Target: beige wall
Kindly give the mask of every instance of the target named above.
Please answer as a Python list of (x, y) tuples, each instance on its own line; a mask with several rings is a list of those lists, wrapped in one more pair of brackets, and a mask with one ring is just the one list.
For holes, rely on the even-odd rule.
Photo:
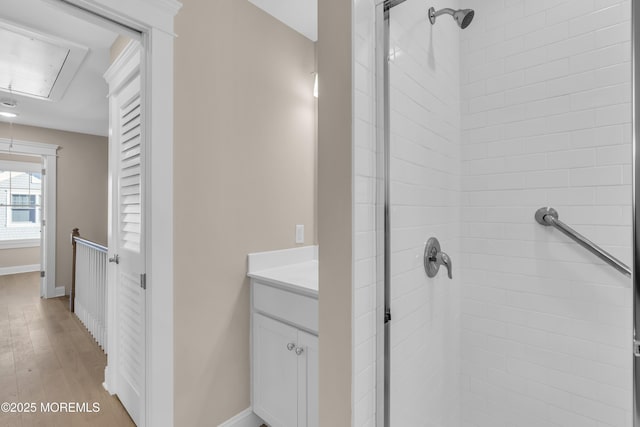
[(112, 45), (110, 49), (110, 63), (112, 64), (122, 52), (127, 45), (132, 39), (129, 37), (122, 35), (118, 35), (118, 36)]
[(319, 380), (320, 426), (346, 427), (351, 425), (352, 343), (352, 140), (352, 57), (351, 2), (338, 0), (323, 0), (318, 2), (318, 64), (319, 88), (318, 111), (318, 231), (320, 279), (319, 292)]
[(20, 266), (40, 264), (40, 247), (29, 247), (27, 248), (5, 249), (0, 250), (0, 268)]
[[(56, 285), (66, 287), (68, 293), (71, 282), (71, 246), (69, 242), (69, 235), (74, 227), (79, 227), (82, 237), (107, 245), (107, 215), (108, 139), (104, 137), (13, 124), (13, 137), (18, 140), (37, 142), (59, 145), (57, 168), (57, 202)], [(0, 123), (0, 137), (10, 137), (8, 124)]]
[[(30, 247), (28, 248), (4, 249), (0, 249), (0, 268), (20, 266), (40, 264), (40, 247)], [(0, 153), (0, 160), (6, 160), (20, 162), (41, 163), (41, 157), (37, 156), (22, 156), (5, 153)]]
[(249, 288), (246, 276), (246, 255), (251, 252), (294, 247), (295, 224), (305, 224), (305, 244), (313, 244), (315, 221), (315, 101), (313, 97), (314, 44), (244, 0), (224, 0), (213, 2), (186, 0), (176, 20), (175, 65), (175, 140), (174, 147), (175, 301), (175, 426), (215, 426), (250, 406), (249, 323)]

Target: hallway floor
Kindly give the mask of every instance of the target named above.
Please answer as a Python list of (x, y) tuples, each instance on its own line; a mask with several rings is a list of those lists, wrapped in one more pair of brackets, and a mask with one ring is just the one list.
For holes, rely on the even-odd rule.
[[(117, 398), (108, 394), (102, 387), (106, 357), (85, 328), (68, 309), (68, 297), (57, 298), (48, 300), (39, 298), (39, 273), (27, 273), (14, 275), (0, 276), (0, 404), (7, 402), (15, 407), (9, 409), (19, 410), (25, 404), (37, 410), (33, 413), (6, 412), (5, 404), (0, 412), (0, 427), (53, 426), (57, 427), (82, 426), (135, 426)], [(59, 408), (70, 402), (80, 410), (63, 413)], [(95, 403), (99, 404), (99, 412), (81, 411), (85, 402), (91, 411)]]

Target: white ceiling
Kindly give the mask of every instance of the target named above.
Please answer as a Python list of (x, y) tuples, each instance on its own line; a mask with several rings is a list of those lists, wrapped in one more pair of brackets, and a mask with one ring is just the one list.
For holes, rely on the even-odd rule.
[(250, 2), (308, 38), (313, 41), (317, 41), (317, 0), (249, 0)]
[[(106, 136), (108, 135), (108, 113), (107, 86), (102, 76), (109, 66), (109, 57), (110, 47), (118, 34), (68, 14), (42, 0), (0, 0), (0, 19), (25, 27), (33, 31), (60, 38), (86, 47), (90, 50), (68, 88), (60, 100), (56, 101), (41, 100), (13, 94), (13, 98), (17, 99), (18, 105), (15, 110), (20, 116), (11, 120), (16, 124), (22, 124)], [(0, 91), (0, 98), (7, 98), (6, 94)], [(4, 122), (10, 119), (0, 118)]]
[[(0, 0), (0, 19), (37, 32), (56, 37), (87, 47), (89, 52), (62, 98), (57, 101), (40, 100), (14, 94), (13, 98), (17, 99), (18, 105), (15, 110), (19, 115), (16, 119), (11, 119), (14, 123), (106, 136), (108, 135), (108, 111), (107, 86), (102, 76), (109, 66), (109, 56), (110, 46), (119, 34), (65, 13), (44, 0)], [(313, 41), (317, 41), (317, 0), (248, 0), (255, 5)], [(0, 91), (0, 99), (6, 98), (6, 94)], [(1, 122), (10, 120), (0, 117)]]

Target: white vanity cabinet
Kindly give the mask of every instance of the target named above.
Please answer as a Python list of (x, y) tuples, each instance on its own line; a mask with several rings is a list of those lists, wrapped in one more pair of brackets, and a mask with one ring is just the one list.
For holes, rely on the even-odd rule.
[(318, 395), (318, 337), (310, 334), (283, 323), (254, 312), (253, 319), (253, 411), (273, 427), (318, 426), (318, 413), (317, 405)]
[[(318, 311), (316, 246), (282, 251), (278, 251), (249, 255), (249, 276), (251, 280), (251, 349), (252, 371), (252, 411), (261, 418), (271, 427), (318, 427)], [(307, 257), (299, 258), (276, 257), (279, 262), (260, 262), (265, 254), (292, 254), (297, 255), (307, 252)]]

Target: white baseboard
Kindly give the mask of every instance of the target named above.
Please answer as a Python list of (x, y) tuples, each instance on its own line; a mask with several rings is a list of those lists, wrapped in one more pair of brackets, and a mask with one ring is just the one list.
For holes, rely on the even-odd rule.
[(55, 289), (55, 297), (59, 297), (67, 295), (66, 294), (66, 290), (65, 286), (57, 286)]
[(241, 412), (235, 416), (224, 422), (217, 427), (257, 427), (261, 426), (265, 422), (253, 413), (251, 407)]
[(34, 264), (30, 265), (26, 265), (6, 267), (0, 267), (0, 276), (5, 275), (16, 274), (30, 272), (40, 271), (40, 264)]

